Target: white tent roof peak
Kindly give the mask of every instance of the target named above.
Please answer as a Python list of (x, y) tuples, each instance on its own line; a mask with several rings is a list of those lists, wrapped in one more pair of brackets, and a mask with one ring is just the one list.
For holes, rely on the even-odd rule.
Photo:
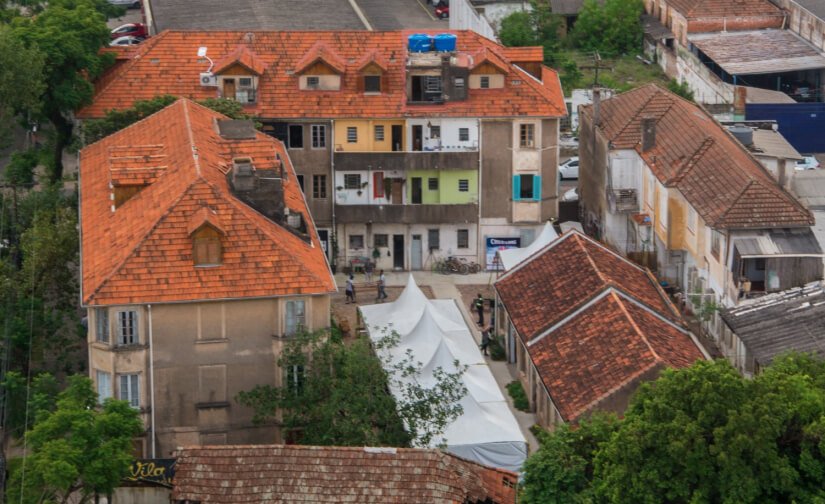
[(501, 263), (505, 271), (509, 270), (517, 265), (556, 239), (558, 235), (551, 222), (547, 222), (538, 237), (528, 246), (514, 249), (503, 250), (498, 252)]

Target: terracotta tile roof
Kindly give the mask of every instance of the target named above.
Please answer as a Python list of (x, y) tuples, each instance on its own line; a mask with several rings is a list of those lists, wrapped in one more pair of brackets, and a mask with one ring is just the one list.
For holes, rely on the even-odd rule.
[(628, 293), (669, 319), (677, 322), (681, 320), (676, 309), (647, 270), (631, 262), (577, 231), (571, 231), (563, 235), (500, 278), (494, 285), (511, 319), (521, 337), (528, 341), (538, 336), (576, 310), (585, 302), (611, 286)]
[[(809, 226), (814, 223), (812, 214), (789, 193), (777, 185), (771, 176), (754, 157), (701, 107), (651, 83), (602, 101), (600, 128), (615, 149), (635, 149), (665, 186), (677, 188), (707, 224), (715, 229), (736, 229)], [(656, 145), (645, 153), (641, 151), (641, 121), (644, 116), (656, 119)], [(583, 114), (592, 119), (592, 106), (583, 107)]]
[(624, 390), (663, 367), (682, 367), (704, 357), (684, 327), (684, 322), (649, 272), (625, 259), (577, 231), (569, 231), (496, 281), (495, 288), (510, 319), (523, 341), (543, 383), (565, 421), (572, 421), (605, 403), (614, 403)]
[(346, 64), (336, 52), (328, 47), (326, 43), (320, 41), (315, 43), (309, 50), (295, 65), (295, 74), (302, 74), (307, 68), (317, 62), (323, 62), (329, 66), (340, 74), (345, 72)]
[(240, 44), (236, 49), (225, 56), (220, 60), (215, 62), (213, 73), (217, 74), (236, 64), (239, 64), (254, 72), (257, 75), (262, 75), (266, 68), (266, 64), (262, 61), (246, 46)]
[[(217, 88), (200, 86), (199, 74), (207, 70), (209, 62), (197, 58), (198, 47), (207, 46), (210, 57), (218, 61), (244, 44), (267, 67), (260, 78), (257, 104), (244, 106), (247, 112), (265, 118), (325, 118), (366, 117), (385, 118), (442, 116), (447, 117), (560, 117), (566, 114), (562, 91), (554, 71), (547, 70), (550, 81), (543, 83), (517, 68), (505, 58), (507, 70), (505, 87), (500, 89), (467, 90), (468, 99), (435, 105), (408, 104), (406, 94), (407, 37), (413, 32), (400, 31), (382, 32), (299, 32), (212, 32), (166, 31), (140, 44), (129, 60), (121, 62), (97, 80), (95, 102), (79, 112), (79, 117), (100, 117), (108, 110), (130, 107), (134, 101), (166, 94), (198, 100), (218, 97)], [(334, 66), (340, 66), (343, 73), (341, 91), (301, 91), (298, 84), (298, 70), (321, 57)], [(362, 60), (367, 51), (377, 51), (386, 62), (387, 93), (367, 95), (358, 87)], [(471, 31), (456, 31), (459, 52), (474, 53), (484, 48), (506, 54), (507, 50)]]
[(540, 46), (530, 46), (526, 47), (502, 47), (501, 50), (505, 58), (514, 62), (525, 62), (542, 63), (544, 59), (544, 49)]
[(471, 70), (485, 63), (489, 63), (505, 73), (509, 71), (509, 65), (499, 54), (485, 47), (473, 55), (473, 65), (471, 66)]
[[(328, 293), (334, 291), (334, 284), (303, 197), (283, 146), (280, 142), (260, 133), (248, 140), (225, 140), (217, 133), (215, 122), (224, 116), (186, 100), (179, 100), (165, 109), (82, 150), (80, 156), (82, 267), (82, 299), (84, 304), (99, 305)], [(285, 204), (291, 211), (301, 213), (307, 225), (310, 243), (269, 219), (231, 195), (226, 175), (234, 157), (250, 157), (257, 169), (271, 169), (277, 166), (276, 154), (283, 160), (287, 181), (284, 185)], [(112, 211), (110, 176), (110, 161), (131, 157), (141, 162), (148, 151), (153, 156), (162, 156), (166, 168), (136, 194)], [(222, 266), (194, 267), (191, 228), (199, 218), (209, 219), (224, 232)]]
[(316, 503), (454, 503), (459, 504), (475, 502), (500, 503), (515, 503), (517, 475), (508, 471), (490, 468), (435, 449), (336, 447), (285, 445), (221, 446), (187, 447), (178, 450), (172, 499), (176, 501), (227, 503), (311, 502)]
[(359, 71), (371, 64), (378, 66), (383, 71), (387, 71), (389, 67), (388, 63), (379, 51), (375, 50), (368, 50), (363, 56), (357, 63), (356, 66)]
[(782, 16), (782, 11), (768, 0), (668, 0), (668, 5), (688, 19), (699, 18), (719, 18), (730, 17), (735, 18), (765, 16)]

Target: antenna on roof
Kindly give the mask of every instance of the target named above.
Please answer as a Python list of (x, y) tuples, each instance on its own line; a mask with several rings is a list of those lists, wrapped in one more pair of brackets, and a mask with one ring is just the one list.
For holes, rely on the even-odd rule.
[(207, 73), (211, 72), (212, 68), (213, 68), (214, 64), (213, 60), (207, 56), (207, 47), (205, 46), (200, 46), (197, 52), (197, 56), (200, 58), (205, 58), (210, 62), (210, 66), (208, 70), (207, 69)]

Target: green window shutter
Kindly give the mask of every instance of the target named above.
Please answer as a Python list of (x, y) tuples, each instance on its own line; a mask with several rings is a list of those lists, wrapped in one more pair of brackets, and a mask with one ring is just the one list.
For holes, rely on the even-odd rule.
[(541, 201), (541, 176), (537, 175), (533, 177), (533, 200), (537, 201)]
[(513, 175), (513, 201), (519, 201), (520, 199), (521, 186), (520, 181), (520, 177), (519, 175), (515, 175), (514, 177)]

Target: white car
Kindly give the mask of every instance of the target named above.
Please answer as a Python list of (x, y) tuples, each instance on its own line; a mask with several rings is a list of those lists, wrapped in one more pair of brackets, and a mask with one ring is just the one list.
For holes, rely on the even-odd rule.
[(561, 199), (562, 202), (574, 202), (579, 200), (578, 189), (579, 188), (575, 187), (570, 189), (564, 193)]
[(579, 157), (572, 157), (560, 165), (558, 168), (561, 179), (578, 179), (579, 173)]
[(110, 46), (128, 46), (137, 45), (143, 42), (144, 39), (138, 37), (128, 36), (122, 36), (124, 37), (119, 37), (115, 39), (110, 42)]
[(816, 158), (812, 156), (805, 156), (802, 160), (797, 161), (795, 165), (795, 169), (800, 171), (807, 170), (812, 170), (820, 168), (820, 164)]

